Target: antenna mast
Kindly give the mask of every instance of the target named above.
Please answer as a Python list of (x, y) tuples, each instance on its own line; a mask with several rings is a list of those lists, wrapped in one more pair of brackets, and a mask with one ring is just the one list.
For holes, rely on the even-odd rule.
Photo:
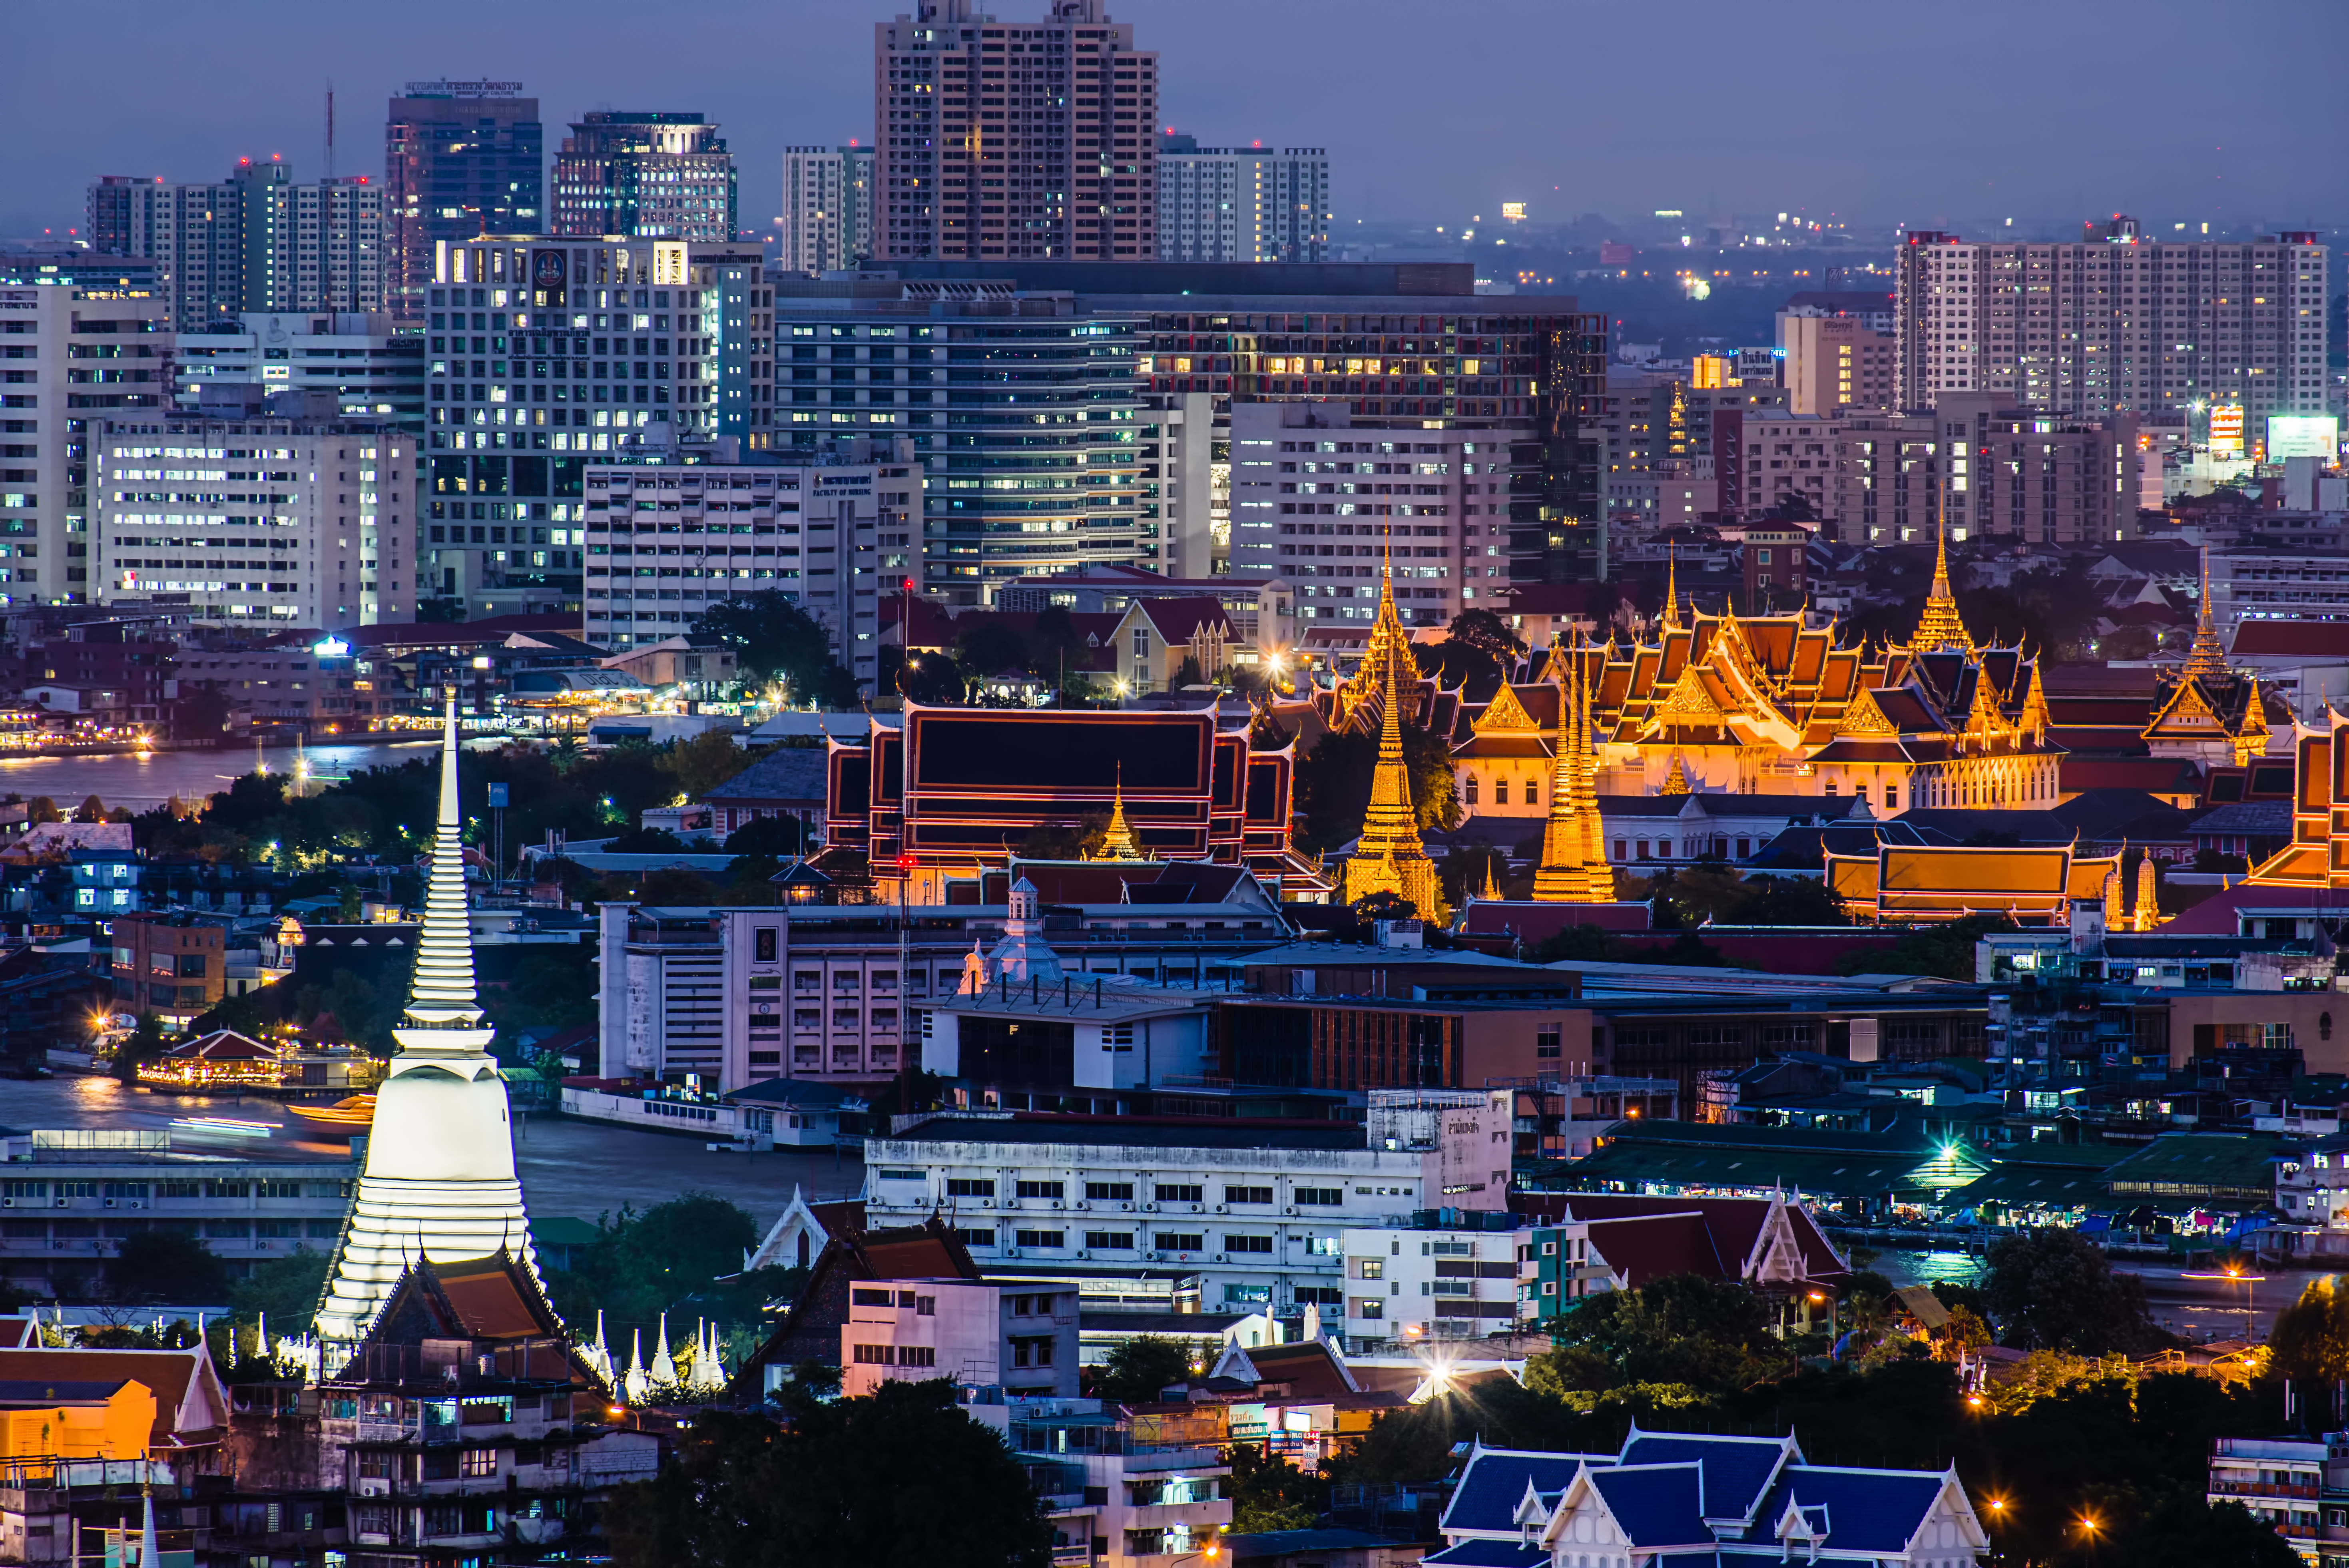
[(330, 82), (326, 94), (326, 119), (325, 174), (330, 180), (335, 176), (335, 98), (334, 90)]

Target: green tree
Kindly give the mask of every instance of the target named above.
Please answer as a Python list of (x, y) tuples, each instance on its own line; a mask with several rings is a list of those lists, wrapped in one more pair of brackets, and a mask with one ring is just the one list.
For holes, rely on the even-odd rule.
[(126, 1236), (105, 1265), (105, 1287), (109, 1299), (126, 1304), (163, 1303), (193, 1305), (215, 1305), (228, 1299), (232, 1283), (227, 1264), (194, 1236), (177, 1231), (150, 1230)]
[(737, 743), (733, 730), (715, 729), (670, 745), (661, 761), (662, 769), (675, 779), (678, 791), (688, 800), (700, 800), (711, 789), (733, 779), (766, 754), (762, 748), (747, 750)]
[(806, 828), (797, 818), (782, 816), (755, 818), (731, 831), (723, 841), (723, 851), (731, 855), (778, 858), (798, 854), (805, 844)]
[(164, 1055), (171, 1037), (153, 1013), (141, 1013), (133, 1031), (116, 1044), (112, 1064), (114, 1074), (119, 1081), (127, 1085), (137, 1083), (140, 1067), (159, 1060)]
[(822, 624), (781, 592), (768, 590), (709, 606), (691, 623), (690, 634), (711, 638), (735, 650), (738, 667), (750, 681), (783, 683), (793, 702), (814, 700), (828, 706), (839, 703), (843, 680), (853, 701), (854, 682), (833, 659), (831, 635)]
[(1184, 1342), (1154, 1335), (1136, 1335), (1116, 1343), (1094, 1372), (1094, 1389), (1098, 1398), (1127, 1404), (1157, 1401), (1163, 1389), (1190, 1378), (1192, 1352)]
[(1026, 670), (1030, 655), (1029, 642), (1017, 631), (999, 621), (988, 620), (959, 633), (955, 643), (954, 664), (967, 681), (985, 680), (1009, 670)]
[(1889, 949), (1872, 949), (1844, 954), (1837, 961), (1838, 974), (1912, 974), (1970, 982), (1975, 977), (1975, 946), (1989, 933), (2017, 929), (2014, 922), (2002, 915), (1970, 915), (1945, 923), (1906, 931)]
[(662, 1312), (680, 1312), (689, 1302), (713, 1307), (722, 1295), (734, 1314), (756, 1320), (758, 1302), (743, 1310), (739, 1293), (724, 1293), (719, 1282), (741, 1274), (744, 1256), (757, 1245), (760, 1233), (751, 1215), (733, 1203), (706, 1192), (689, 1192), (641, 1212), (627, 1207), (598, 1220), (599, 1237), (570, 1272), (550, 1274), (550, 1295), (567, 1323), (591, 1325), (598, 1309), (605, 1311), (610, 1343), (618, 1344), (633, 1330), (642, 1328), (649, 1345)]
[(248, 1277), (233, 1284), (228, 1297), (239, 1320), (251, 1320), (263, 1314), (284, 1332), (292, 1332), (311, 1318), (320, 1304), (332, 1262), (331, 1254), (298, 1245), (290, 1254), (256, 1263)]
[(2166, 1342), (2166, 1337), (2150, 1318), (2143, 1282), (2135, 1275), (2116, 1274), (2103, 1250), (2076, 1232), (2048, 1226), (2008, 1232), (1990, 1245), (1983, 1295), (2006, 1345), (2020, 1349), (2054, 1348), (2086, 1357), (2147, 1354)]
[(903, 665), (898, 673), (897, 689), (907, 700), (926, 706), (957, 706), (965, 702), (967, 688), (965, 678), (952, 659), (936, 653), (923, 653)]
[(1241, 1535), (1277, 1531), (1309, 1529), (1330, 1506), (1330, 1482), (1322, 1476), (1308, 1474), (1293, 1462), (1268, 1453), (1264, 1444), (1237, 1443), (1225, 1449), (1225, 1459), (1231, 1468), (1229, 1492), (1233, 1501), (1232, 1532)]
[(1018, 1461), (998, 1436), (963, 1414), (949, 1381), (884, 1383), (872, 1397), (797, 1405), (786, 1428), (754, 1416), (711, 1410), (679, 1433), (674, 1457), (654, 1480), (618, 1487), (604, 1516), (617, 1568), (794, 1568), (800, 1564), (856, 1563), (874, 1568), (1047, 1568), (1054, 1533)]
[(1792, 1368), (1792, 1353), (1773, 1334), (1773, 1312), (1761, 1297), (1740, 1283), (1692, 1274), (1666, 1275), (1637, 1289), (1605, 1293), (1584, 1299), (1554, 1323), (1553, 1345), (1586, 1347), (1607, 1359), (1619, 1383), (1685, 1384), (1699, 1390), (1731, 1390), (1777, 1376)]

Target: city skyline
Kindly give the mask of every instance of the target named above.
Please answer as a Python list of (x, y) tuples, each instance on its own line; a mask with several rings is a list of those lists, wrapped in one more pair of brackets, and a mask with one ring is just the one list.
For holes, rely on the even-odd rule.
[[(1523, 200), (1536, 225), (1598, 211), (1620, 223), (1678, 209), (1693, 220), (1790, 210), (1846, 219), (1867, 239), (1897, 226), (1970, 229), (2013, 217), (2019, 228), (2127, 210), (2155, 224), (2325, 229), (2323, 149), (2339, 140), (2349, 114), (2323, 88), (2321, 46), (2274, 50), (2257, 91), (2229, 100), (2225, 115), (2152, 111), (2178, 70), (2171, 42), (2196, 15), (2178, 0), (2137, 7), (2125, 29), (2095, 13), (2028, 15), (2034, 47), (2026, 57), (2002, 48), (2004, 5), (1973, 12), (1952, 37), (1921, 19), (1816, 0), (1764, 15), (1706, 5), (1660, 21), (1653, 13), (1488, 14), (1502, 47), (1387, 49), (1408, 14), (1376, 6), (1338, 29), (1317, 12), (1112, 5), (1111, 15), (1162, 57), (1159, 121), (1211, 143), (1329, 147), (1338, 231), (1403, 222), (1454, 224)], [(17, 25), (23, 72), (0, 117), (20, 155), (0, 191), (0, 234), (19, 239), (80, 226), (86, 183), (105, 172), (197, 181), (240, 157), (282, 155), (304, 181), (325, 174), (325, 95), (331, 81), (337, 102), (336, 174), (381, 173), (380, 104), (409, 79), (480, 77), (520, 79), (554, 125), (597, 109), (698, 111), (724, 126), (742, 175), (741, 226), (766, 236), (780, 211), (783, 148), (871, 137), (870, 28), (899, 7), (759, 11), (729, 2), (712, 8), (698, 36), (734, 36), (748, 47), (656, 50), (572, 7), (562, 38), (548, 39), (528, 11), (486, 16), (438, 3), (411, 9), (405, 37), (265, 3), (234, 6), (277, 46), (257, 55), (238, 27), (137, 4), (115, 39), (114, 68), (213, 82), (213, 93), (137, 95), (98, 120), (72, 112), (74, 35), (60, 16), (29, 15)], [(1806, 108), (1782, 96), (1831, 36), (1850, 67), (1823, 104)], [(761, 39), (804, 63), (834, 62), (774, 91)], [(2349, 31), (2338, 15), (2311, 6), (2302, 43)], [(1945, 83), (1945, 112), (1919, 113)], [(1925, 48), (1936, 63), (1922, 81), (1913, 64)]]

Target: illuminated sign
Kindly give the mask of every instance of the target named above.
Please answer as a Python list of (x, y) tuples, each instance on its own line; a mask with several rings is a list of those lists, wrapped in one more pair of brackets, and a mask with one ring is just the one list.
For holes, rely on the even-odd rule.
[(340, 638), (330, 635), (313, 645), (311, 651), (316, 656), (333, 658), (347, 656), (350, 651), (349, 645)]
[(2339, 452), (2339, 419), (2329, 416), (2277, 416), (2268, 417), (2266, 458), (2270, 462), (2294, 457), (2315, 458), (2330, 462)]
[(1502, 214), (1505, 220), (1514, 222), (1521, 222), (1526, 219), (1527, 211), (1527, 203), (1521, 201), (1503, 202)]
[(2239, 454), (2243, 450), (2244, 436), (2244, 410), (2240, 405), (2218, 405), (2210, 409), (2210, 447), (2214, 454)]

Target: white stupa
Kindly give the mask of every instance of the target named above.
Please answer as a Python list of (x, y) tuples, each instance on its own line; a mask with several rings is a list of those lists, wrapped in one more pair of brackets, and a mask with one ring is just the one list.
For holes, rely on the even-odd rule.
[(537, 1274), (523, 1195), (516, 1174), (507, 1093), (487, 1048), (493, 1037), (477, 999), (461, 845), (455, 707), (451, 698), (445, 721), (438, 825), (405, 1025), (392, 1031), (400, 1047), (378, 1089), (365, 1170), (316, 1322), (326, 1367), (336, 1369), (347, 1360), (407, 1267), (423, 1256), (441, 1263), (508, 1253)]

